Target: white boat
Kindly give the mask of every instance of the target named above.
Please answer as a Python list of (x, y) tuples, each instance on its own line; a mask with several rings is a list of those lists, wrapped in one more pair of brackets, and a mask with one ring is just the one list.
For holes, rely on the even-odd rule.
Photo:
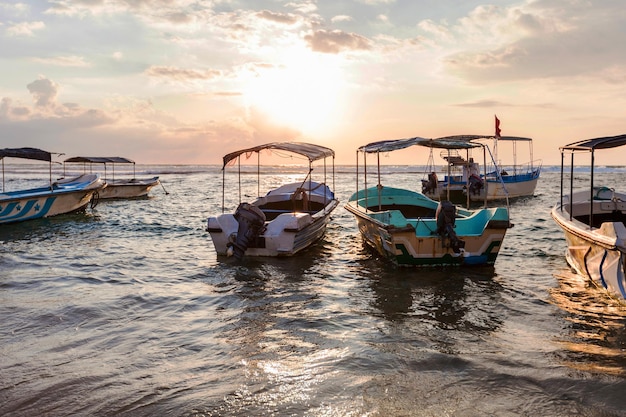
[[(66, 178), (56, 181), (52, 181), (52, 153), (34, 148), (6, 148), (0, 150), (0, 158), (2, 162), (3, 182), (0, 194), (0, 224), (18, 222), (84, 210), (97, 193), (101, 192), (106, 185), (97, 174), (86, 174), (71, 178)], [(48, 186), (36, 188), (7, 191), (5, 187), (5, 158), (18, 158), (31, 160), (44, 161), (50, 164), (50, 177)]]
[[(331, 212), (339, 205), (333, 191), (326, 183), (327, 168), (325, 159), (331, 157), (333, 162), (332, 176), (334, 185), (334, 150), (314, 144), (294, 142), (274, 142), (230, 153), (223, 157), (222, 214), (208, 218), (207, 228), (218, 255), (234, 256), (238, 261), (245, 256), (291, 256), (305, 249), (324, 236)], [(308, 161), (308, 171), (303, 180), (280, 185), (250, 203), (241, 201), (241, 173), (239, 169), (239, 205), (234, 213), (226, 213), (224, 203), (227, 190), (225, 173), (228, 165), (236, 161), (240, 164), (242, 154), (248, 158), (251, 154), (257, 153), (258, 192), (260, 192), (260, 153), (265, 150), (276, 152), (282, 151), (305, 156)], [(323, 182), (312, 181), (313, 161), (323, 160), (324, 164)]]
[[(127, 158), (119, 157), (78, 157), (66, 158), (64, 165), (70, 163), (82, 163), (84, 173), (89, 168), (90, 173), (92, 169), (92, 164), (103, 164), (104, 168), (104, 179), (108, 186), (99, 194), (99, 199), (122, 199), (146, 197), (151, 189), (160, 184), (159, 176), (140, 179), (136, 178), (135, 173), (135, 162)], [(132, 164), (133, 169), (132, 178), (123, 178), (125, 179), (116, 178), (115, 169), (115, 164)], [(106, 172), (109, 165), (111, 173)]]
[[(364, 187), (351, 196), (345, 208), (354, 215), (361, 235), (365, 243), (396, 264), (404, 266), (459, 265), (494, 265), (507, 229), (511, 226), (508, 207), (484, 208), (471, 210), (457, 207), (448, 201), (437, 202), (416, 191), (385, 186), (381, 184), (380, 154), (403, 149), (416, 145), (444, 149), (468, 149), (485, 146), (467, 141), (448, 139), (426, 139), (417, 137), (413, 138), (376, 142), (360, 147), (357, 151), (357, 185), (359, 181), (359, 160), (362, 153), (364, 164), (363, 169)], [(374, 153), (378, 159), (378, 182), (375, 186), (367, 187), (367, 154)]]
[[(435, 199), (446, 198), (449, 194), (455, 201), (464, 200), (467, 195), (471, 201), (487, 201), (508, 199), (529, 196), (534, 194), (541, 171), (541, 161), (533, 161), (532, 138), (509, 136), (460, 135), (453, 138), (477, 142), (488, 140), (493, 140), (493, 147), (492, 162), (484, 165), (482, 170), (479, 162), (470, 157), (464, 157), (458, 153), (442, 152), (441, 157), (446, 161), (447, 171), (439, 182), (436, 190), (423, 179), (425, 195)], [(525, 163), (517, 163), (517, 149), (518, 143), (528, 144), (530, 153), (530, 161)], [(499, 161), (498, 156), (499, 148), (505, 144), (509, 145), (512, 149), (512, 163), (505, 164)]]
[[(626, 280), (625, 276), (626, 260), (626, 191), (616, 191), (614, 187), (622, 184), (607, 184), (608, 186), (595, 186), (594, 181), (595, 150), (617, 148), (626, 145), (626, 134), (616, 136), (591, 139), (575, 142), (560, 148), (562, 158), (561, 167), (561, 200), (553, 207), (551, 214), (556, 223), (563, 229), (567, 243), (566, 260), (573, 269), (622, 301), (626, 300)], [(589, 186), (585, 189), (574, 191), (574, 156), (578, 153), (591, 154), (591, 170)], [(571, 154), (571, 161), (569, 177), (569, 194), (564, 189), (564, 162), (565, 154)]]

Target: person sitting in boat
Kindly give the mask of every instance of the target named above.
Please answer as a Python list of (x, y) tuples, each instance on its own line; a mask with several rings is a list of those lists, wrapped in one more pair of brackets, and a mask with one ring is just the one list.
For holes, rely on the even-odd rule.
[(477, 175), (476, 174), (472, 174), (469, 178), (468, 183), (469, 181), (469, 189), (471, 194), (474, 195), (478, 195), (482, 189), (483, 187), (483, 182), (481, 178)]
[(436, 193), (438, 186), (438, 178), (435, 172), (431, 172), (428, 176), (428, 180), (422, 180), (422, 193), (425, 194), (432, 193)]
[(469, 158), (468, 170), (469, 176), (468, 178), (469, 190), (472, 195), (478, 195), (483, 187), (483, 182), (480, 176), (479, 164), (474, 162), (473, 158)]

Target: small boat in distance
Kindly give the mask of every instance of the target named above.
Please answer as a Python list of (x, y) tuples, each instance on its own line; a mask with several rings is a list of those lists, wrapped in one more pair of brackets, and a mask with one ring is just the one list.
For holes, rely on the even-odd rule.
[[(618, 297), (622, 302), (626, 301), (626, 279), (625, 275), (626, 261), (626, 191), (616, 191), (615, 186), (621, 186), (623, 183), (607, 184), (603, 186), (595, 186), (594, 179), (595, 150), (612, 149), (626, 145), (626, 134), (615, 136), (583, 140), (569, 144), (560, 148), (561, 156), (561, 199), (552, 209), (551, 216), (564, 232), (567, 245), (565, 256), (568, 263), (578, 274), (589, 279), (598, 286), (606, 289), (610, 295)], [(591, 166), (589, 186), (584, 189), (574, 190), (574, 156), (578, 153), (591, 154)], [(569, 177), (569, 193), (564, 192), (564, 164), (565, 154), (569, 154), (571, 158)]]
[[(222, 206), (222, 214), (208, 218), (207, 227), (217, 254), (232, 256), (239, 260), (246, 256), (291, 256), (307, 248), (323, 237), (332, 212), (338, 204), (333, 191), (326, 183), (327, 170), (326, 159), (331, 157), (333, 162), (332, 171), (334, 189), (334, 151), (329, 148), (313, 144), (297, 142), (273, 142), (229, 153), (223, 157)], [(308, 171), (302, 180), (278, 185), (260, 197), (260, 155), (261, 151), (284, 152), (304, 156), (308, 162)], [(241, 201), (241, 169), (239, 169), (239, 204), (234, 213), (225, 213), (225, 194), (227, 190), (225, 173), (227, 166), (237, 161), (240, 167), (242, 155), (248, 157), (257, 153), (257, 199), (250, 203)], [(311, 178), (313, 161), (323, 160), (323, 182), (316, 182)], [(232, 187), (227, 189), (232, 193)]]
[[(94, 196), (107, 186), (97, 174), (86, 174), (71, 178), (66, 178), (55, 181), (52, 180), (52, 153), (34, 148), (6, 148), (0, 150), (0, 159), (2, 163), (3, 181), (0, 196), (0, 224), (12, 223), (69, 213), (84, 210)], [(48, 162), (50, 166), (49, 170), (50, 174), (49, 185), (37, 188), (24, 189), (11, 191), (7, 191), (5, 187), (5, 158), (17, 158)]]
[[(135, 162), (127, 158), (119, 157), (79, 157), (67, 158), (64, 162), (64, 171), (65, 169), (65, 164), (72, 163), (82, 163), (85, 172), (88, 165), (91, 173), (91, 164), (103, 164), (104, 168), (104, 180), (108, 186), (98, 194), (100, 199), (124, 199), (146, 197), (151, 189), (160, 184), (159, 176), (141, 179), (136, 178), (135, 173)], [(133, 169), (132, 178), (120, 179), (115, 177), (115, 164), (132, 164)], [(111, 172), (110, 177), (107, 171), (107, 166), (111, 166)]]
[[(416, 146), (421, 146), (452, 151), (484, 147), (485, 145), (452, 138), (428, 139), (416, 138), (381, 141), (362, 146), (357, 151), (357, 185), (359, 181), (359, 155), (363, 155), (363, 170), (364, 186), (351, 196), (345, 208), (355, 216), (358, 227), (365, 243), (396, 264), (402, 266), (463, 265), (490, 265), (495, 263), (498, 254), (507, 229), (511, 227), (508, 207), (484, 208), (471, 210), (459, 208), (447, 200), (439, 202), (432, 200), (422, 193), (406, 189), (383, 186), (381, 182), (380, 154)], [(376, 186), (367, 186), (367, 154), (376, 154), (378, 175)]]

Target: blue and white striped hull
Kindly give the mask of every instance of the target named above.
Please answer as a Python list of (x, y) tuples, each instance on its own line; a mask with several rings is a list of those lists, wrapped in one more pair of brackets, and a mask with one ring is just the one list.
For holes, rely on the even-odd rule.
[(14, 223), (78, 211), (85, 209), (95, 193), (99, 191), (104, 185), (97, 175), (85, 175), (72, 180), (60, 181), (51, 189), (49, 187), (5, 193), (0, 195), (0, 224)]
[(24, 221), (82, 210), (86, 207), (94, 194), (94, 190), (84, 191), (67, 193), (36, 198), (20, 199), (0, 203), (0, 224)]

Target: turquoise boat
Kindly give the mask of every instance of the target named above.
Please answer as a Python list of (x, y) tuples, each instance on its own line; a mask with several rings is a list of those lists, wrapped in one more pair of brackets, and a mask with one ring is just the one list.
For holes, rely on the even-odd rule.
[[(415, 138), (370, 143), (357, 149), (357, 185), (359, 181), (359, 156), (363, 155), (363, 177), (366, 185), (351, 196), (345, 208), (354, 215), (361, 235), (365, 243), (377, 252), (397, 264), (403, 266), (470, 265), (494, 265), (508, 227), (512, 227), (508, 207), (468, 209), (456, 206), (449, 201), (434, 201), (420, 192), (381, 185), (380, 154), (407, 148), (415, 145), (448, 149), (479, 147), (484, 145), (465, 141)], [(367, 187), (367, 167), (366, 154), (376, 153), (378, 160), (378, 183), (371, 187)]]

